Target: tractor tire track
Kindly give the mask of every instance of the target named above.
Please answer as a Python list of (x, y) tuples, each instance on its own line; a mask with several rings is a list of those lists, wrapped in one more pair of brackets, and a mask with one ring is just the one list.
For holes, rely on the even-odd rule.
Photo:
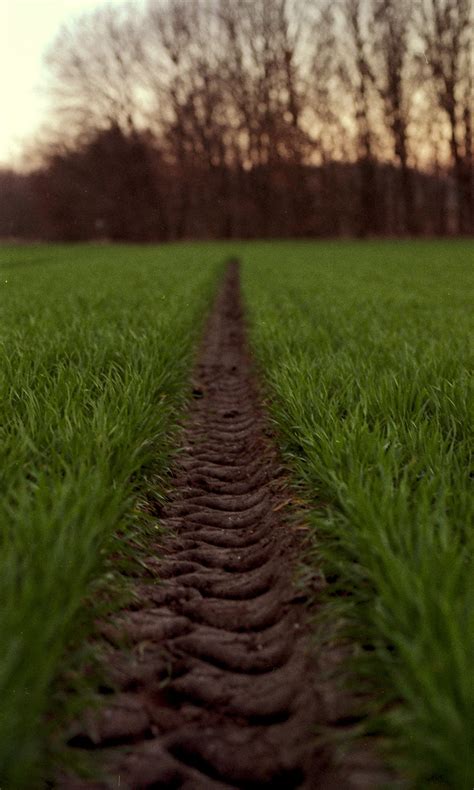
[(99, 712), (89, 711), (71, 735), (69, 745), (78, 750), (94, 750), (104, 778), (91, 782), (63, 776), (57, 785), (66, 788), (186, 788), (194, 790), (218, 788), (305, 788), (338, 786), (329, 779), (326, 755), (315, 749), (314, 724), (322, 719), (321, 702), (313, 684), (314, 666), (308, 647), (304, 608), (292, 584), (296, 537), (275, 507), (286, 498), (277, 485), (279, 470), (275, 453), (266, 434), (246, 342), (240, 294), (238, 264), (234, 261), (229, 267), (209, 321), (195, 375), (194, 396), (177, 465), (171, 498), (161, 522), (171, 529), (159, 562), (151, 557), (162, 584), (136, 582), (136, 604), (100, 627), (102, 636), (109, 643), (107, 670), (113, 688)]

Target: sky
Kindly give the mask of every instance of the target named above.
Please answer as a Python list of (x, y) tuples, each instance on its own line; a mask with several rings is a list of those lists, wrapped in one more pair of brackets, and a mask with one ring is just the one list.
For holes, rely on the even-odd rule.
[[(23, 145), (30, 140), (45, 118), (47, 110), (47, 100), (41, 89), (44, 80), (43, 57), (61, 25), (76, 15), (102, 4), (95, 0), (0, 0), (0, 166), (18, 165)], [(112, 4), (118, 4), (121, 0), (107, 0)]]

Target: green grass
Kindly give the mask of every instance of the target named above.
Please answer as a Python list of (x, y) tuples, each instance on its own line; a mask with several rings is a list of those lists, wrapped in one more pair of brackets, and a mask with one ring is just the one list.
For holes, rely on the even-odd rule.
[(388, 738), (392, 756), (417, 787), (449, 787), (458, 790), (474, 787), (474, 597), (472, 457), (472, 322), (474, 244), (463, 242), (427, 242), (263, 244), (243, 247), (245, 292), (251, 315), (253, 345), (258, 356), (283, 452), (312, 508), (309, 518), (312, 540), (310, 563), (315, 573), (321, 566), (329, 580), (327, 617), (341, 624), (358, 646), (352, 666), (361, 688), (372, 689), (368, 730)]
[(89, 632), (109, 576), (115, 575), (106, 557), (119, 550), (120, 535), (141, 528), (133, 506), (146, 489), (159, 487), (168, 462), (171, 432), (184, 399), (193, 350), (220, 268), (223, 252), (217, 247), (179, 245), (165, 248), (91, 246), (0, 248), (0, 412), (0, 786), (8, 789), (40, 787), (45, 757), (46, 723), (57, 678)]
[(120, 553), (123, 535), (146, 536), (148, 527), (135, 512), (136, 501), (149, 491), (158, 496), (169, 461), (173, 430), (184, 401), (196, 336), (225, 257), (238, 254), (244, 261), (244, 286), (252, 323), (252, 341), (261, 366), (282, 451), (310, 505), (311, 548), (306, 574), (323, 569), (329, 581), (327, 617), (342, 624), (358, 649), (352, 665), (361, 685), (372, 688), (369, 730), (389, 736), (393, 756), (418, 786), (469, 788), (474, 785), (474, 591), (472, 504), (468, 489), (472, 474), (469, 384), (473, 246), (471, 242), (329, 243), (284, 242), (123, 247), (77, 246), (0, 247), (0, 409), (0, 786), (10, 789), (41, 787), (51, 714), (55, 714), (57, 682), (91, 632), (93, 619), (116, 583), (110, 557)]

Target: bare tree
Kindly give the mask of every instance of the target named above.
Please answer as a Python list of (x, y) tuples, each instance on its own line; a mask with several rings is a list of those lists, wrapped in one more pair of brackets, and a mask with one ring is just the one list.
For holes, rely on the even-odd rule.
[(382, 100), (386, 125), (392, 141), (393, 153), (401, 172), (401, 195), (404, 212), (404, 227), (411, 235), (417, 231), (414, 190), (409, 165), (408, 121), (409, 117), (410, 89), (407, 72), (409, 53), (410, 17), (411, 5), (405, 0), (372, 0), (371, 15), (373, 33), (372, 42), (374, 83)]
[(462, 233), (472, 233), (474, 204), (472, 173), (472, 63), (473, 25), (471, 0), (417, 0), (417, 30), (423, 51), (420, 61), (426, 74), (431, 78), (438, 104), (448, 124), (451, 156), (457, 186), (458, 230)]
[[(181, 236), (196, 230), (191, 219), (194, 202), (199, 203), (202, 220), (208, 224), (210, 234), (219, 234), (220, 229), (214, 226), (218, 215), (211, 216), (211, 203), (216, 191), (223, 207), (227, 203), (228, 123), (220, 73), (222, 54), (217, 28), (219, 23), (212, 0), (198, 0), (191, 4), (181, 0), (156, 1), (148, 4), (146, 23), (147, 32), (146, 43), (148, 78), (153, 91), (153, 115), (148, 116), (152, 125), (160, 136), (164, 151), (177, 176), (175, 195), (176, 235)], [(207, 189), (202, 188), (207, 181)]]
[(340, 203), (346, 199), (341, 169), (337, 164), (350, 159), (352, 143), (351, 118), (346, 109), (352, 100), (345, 71), (342, 67), (342, 54), (338, 45), (337, 17), (334, 3), (328, 0), (312, 4), (313, 15), (309, 29), (309, 40), (306, 45), (309, 55), (307, 82), (308, 86), (305, 97), (304, 114), (306, 126), (311, 136), (313, 144), (307, 160), (309, 164), (318, 166), (317, 176), (313, 175), (313, 190), (318, 232), (338, 234), (353, 226), (352, 220), (348, 220), (348, 211), (341, 211)]
[[(308, 201), (301, 201), (305, 188), (302, 166), (307, 159), (311, 144), (310, 137), (304, 125), (304, 114), (308, 100), (307, 90), (308, 84), (305, 68), (308, 64), (306, 53), (307, 22), (310, 3), (305, 0), (236, 0), (220, 0), (219, 11), (225, 44), (226, 60), (223, 68), (231, 121), (234, 130), (241, 167), (251, 174), (252, 190), (264, 234), (284, 222), (291, 223), (296, 215), (301, 215), (302, 203), (308, 208)], [(294, 177), (299, 173), (299, 191), (287, 182), (291, 172)], [(286, 191), (282, 187), (283, 182), (287, 184)]]
[[(60, 226), (70, 225), (70, 237), (106, 232), (111, 238), (162, 238), (168, 236), (168, 223), (163, 210), (162, 185), (156, 171), (159, 159), (155, 144), (146, 129), (145, 111), (148, 87), (143, 78), (143, 18), (135, 13), (132, 4), (114, 8), (106, 5), (89, 14), (83, 14), (61, 29), (47, 56), (50, 77), (49, 88), (52, 101), (52, 129), (43, 148), (43, 156), (49, 169), (52, 209)], [(77, 215), (75, 221), (68, 213), (75, 210)], [(58, 207), (62, 201), (65, 205), (61, 211)]]
[(50, 77), (48, 89), (52, 100), (52, 111), (60, 123), (62, 131), (69, 129), (70, 136), (83, 135), (116, 125), (125, 131), (136, 127), (141, 111), (141, 87), (138, 66), (141, 56), (141, 28), (131, 6), (126, 5), (114, 10), (111, 6), (104, 6), (93, 12), (84, 14), (62, 28), (49, 50), (46, 59)]
[(364, 6), (361, 0), (342, 0), (342, 11), (349, 45), (345, 65), (342, 70), (345, 81), (351, 93), (354, 109), (354, 117), (356, 129), (356, 150), (360, 174), (360, 207), (359, 230), (361, 235), (379, 232), (379, 209), (375, 159), (376, 139), (373, 116), (374, 76), (371, 67), (368, 46), (367, 18), (364, 18)]

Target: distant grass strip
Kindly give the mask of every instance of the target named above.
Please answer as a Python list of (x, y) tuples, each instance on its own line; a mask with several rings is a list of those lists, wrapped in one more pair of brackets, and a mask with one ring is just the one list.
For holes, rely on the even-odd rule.
[(471, 242), (415, 243), (378, 243), (261, 244), (245, 249), (244, 289), (251, 311), (253, 342), (272, 398), (271, 407), (286, 457), (311, 502), (318, 505), (311, 513), (314, 567), (322, 566), (330, 582), (327, 613), (334, 622), (342, 617), (348, 631), (359, 646), (354, 668), (373, 691), (369, 730), (387, 735), (398, 765), (412, 777), (414, 787), (473, 788), (474, 782), (474, 513), (472, 447), (472, 311), (474, 246)]
[[(107, 569), (105, 559), (113, 548), (114, 534), (133, 519), (132, 505), (146, 484), (145, 472), (152, 467), (156, 476), (163, 473), (168, 461), (168, 437), (182, 402), (194, 345), (219, 271), (220, 249), (182, 245), (163, 248), (113, 247), (54, 247), (0, 248), (0, 298), (2, 317), (0, 336), (0, 786), (10, 789), (41, 787), (47, 712), (56, 675), (64, 669), (65, 653), (86, 636), (95, 612), (92, 591)], [(84, 614), (80, 608), (87, 595), (89, 610)]]

